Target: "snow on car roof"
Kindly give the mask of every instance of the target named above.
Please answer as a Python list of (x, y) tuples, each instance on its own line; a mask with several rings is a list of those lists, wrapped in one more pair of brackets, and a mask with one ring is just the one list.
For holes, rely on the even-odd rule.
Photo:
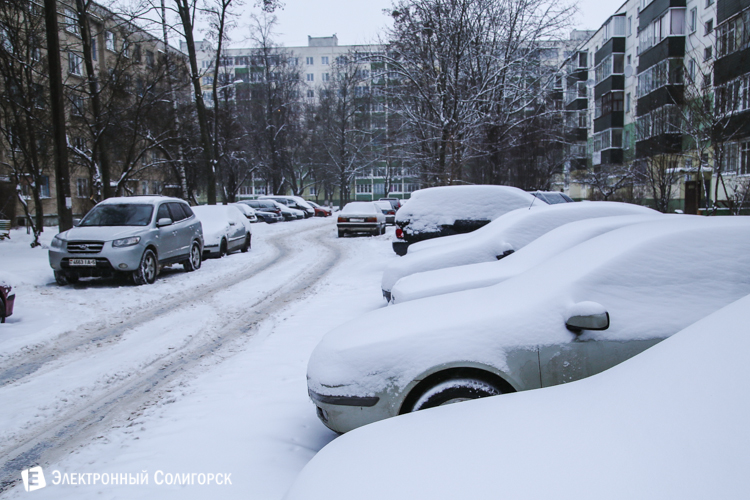
[(185, 201), (177, 198), (155, 195), (149, 195), (147, 196), (141, 196), (119, 197), (108, 198), (98, 203), (101, 204), (150, 204), (155, 205), (164, 201), (183, 202)]
[[(493, 286), (425, 298), (373, 311), (351, 324), (346, 324), (326, 335), (310, 358), (309, 370), (315, 370), (319, 384), (340, 384), (342, 380), (363, 381), (357, 391), (372, 391), (386, 380), (398, 387), (403, 387), (429, 367), (462, 359), (470, 359), (503, 369), (503, 359), (508, 350), (570, 342), (573, 335), (564, 325), (568, 309), (580, 301), (595, 301), (604, 305), (612, 319), (609, 330), (599, 332), (586, 331), (580, 339), (622, 341), (663, 338), (750, 292), (750, 217), (711, 217), (686, 216), (633, 225), (609, 232), (578, 245), (526, 272)], [(384, 329), (381, 325), (398, 325)]]
[(384, 290), (390, 290), (398, 279), (414, 273), (454, 266), (493, 261), (507, 252), (518, 250), (540, 236), (561, 225), (578, 220), (619, 215), (657, 214), (657, 212), (646, 207), (632, 204), (612, 202), (589, 202), (549, 205), (541, 205), (530, 208), (517, 209), (500, 217), (483, 227), (462, 238), (447, 237), (443, 245), (439, 242), (414, 254), (408, 254), (395, 261), (385, 269), (381, 285)]
[[(285, 496), (287, 500), (325, 498), (329, 500), (349, 499), (353, 490), (360, 500), (421, 498), (442, 499), (470, 498), (485, 499), (633, 500), (750, 498), (750, 483), (747, 479), (750, 443), (746, 420), (749, 407), (745, 395), (750, 393), (750, 366), (746, 360), (750, 339), (746, 332), (750, 314), (750, 297), (745, 297), (682, 330), (672, 337), (608, 371), (577, 382), (539, 390), (499, 396), (416, 412), (368, 425), (336, 438), (308, 463)], [(377, 488), (361, 487), (377, 483)]]
[(441, 226), (453, 224), (457, 220), (492, 220), (509, 211), (534, 204), (546, 205), (542, 201), (520, 189), (508, 186), (484, 185), (473, 185), (471, 186), (446, 186), (422, 189), (412, 193), (410, 199), (397, 211), (396, 220), (401, 222), (410, 221), (409, 227), (416, 231), (439, 231)]
[(191, 207), (196, 216), (202, 223), (204, 235), (211, 235), (215, 233), (222, 233), (225, 231), (231, 216), (230, 210), (237, 212), (244, 218), (238, 208), (230, 205), (200, 205), (202, 206)]
[(344, 214), (359, 213), (363, 213), (367, 214), (372, 213), (380, 213), (374, 202), (349, 202), (340, 212)]
[(521, 273), (576, 245), (606, 232), (632, 224), (652, 221), (665, 215), (659, 213), (643, 215), (625, 215), (581, 220), (565, 224), (541, 236), (518, 251), (498, 261), (491, 261), (439, 269), (413, 274), (400, 279), (392, 288), (392, 302), (398, 303), (429, 296), (469, 289), (490, 286)]

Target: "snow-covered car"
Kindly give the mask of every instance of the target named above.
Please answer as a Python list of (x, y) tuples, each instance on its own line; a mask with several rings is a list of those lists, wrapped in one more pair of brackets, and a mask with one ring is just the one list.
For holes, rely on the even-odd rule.
[(396, 212), (392, 205), (389, 201), (374, 201), (375, 205), (380, 208), (382, 212), (386, 218), (386, 224), (395, 225), (395, 216)]
[(633, 224), (652, 221), (665, 215), (656, 213), (645, 215), (628, 215), (587, 219), (566, 224), (552, 230), (533, 241), (518, 251), (500, 260), (445, 268), (413, 274), (398, 280), (391, 290), (391, 303), (395, 304), (430, 296), (490, 286), (499, 283), (528, 270), (578, 244), (610, 231)]
[(275, 205), (280, 211), (285, 221), (297, 220), (305, 218), (305, 212), (296, 209), (289, 206), (285, 204), (271, 199), (263, 200), (265, 201), (269, 201)]
[(314, 202), (307, 200), (307, 203), (313, 207), (314, 211), (316, 217), (327, 217), (332, 215), (332, 210), (328, 207), (322, 206)]
[(487, 224), (491, 221), (512, 210), (542, 203), (530, 194), (516, 187), (489, 185), (472, 185), (470, 186), (446, 186), (422, 189), (412, 193), (410, 199), (396, 212), (395, 223), (398, 227), (396, 233), (398, 240), (393, 242), (393, 251), (399, 255), (405, 255), (410, 245), (418, 241), (445, 236), (471, 232)]
[(314, 208), (304, 199), (298, 196), (270, 195), (264, 195), (259, 197), (259, 199), (269, 199), (285, 205), (290, 208), (301, 211), (304, 218), (314, 217), (315, 213)]
[(254, 223), (258, 222), (258, 218), (256, 213), (254, 209), (247, 205), (242, 203), (234, 203), (233, 206), (236, 206), (243, 214), (250, 223)]
[(12, 289), (11, 285), (0, 278), (0, 323), (5, 323), (7, 317), (10, 317), (13, 313), (15, 298), (15, 294), (11, 293)]
[(461, 235), (446, 237), (432, 244), (432, 248), (419, 250), (393, 262), (384, 270), (381, 286), (385, 300), (390, 300), (392, 288), (398, 280), (415, 273), (470, 264), (500, 260), (518, 250), (547, 232), (565, 224), (579, 220), (622, 215), (634, 215), (657, 214), (654, 210), (638, 205), (614, 202), (588, 202), (550, 205), (544, 204), (530, 208), (518, 209), (505, 214), (487, 225), (465, 236)]
[(750, 321), (750, 297), (744, 297), (691, 325), (656, 346), (611, 369), (587, 379), (547, 389), (453, 405), (378, 422), (337, 438), (314, 456), (288, 491), (285, 500), (349, 500), (354, 490), (358, 500), (404, 499), (497, 499), (534, 500), (545, 499), (582, 500), (750, 499), (750, 482), (747, 478), (750, 444), (747, 422), (750, 367), (745, 357), (750, 348), (747, 325)]
[(258, 219), (269, 224), (284, 221), (284, 218), (279, 208), (270, 200), (242, 200), (236, 203), (245, 205), (253, 209)]
[(339, 212), (337, 220), (338, 237), (342, 237), (347, 234), (360, 233), (368, 233), (372, 235), (385, 234), (386, 222), (385, 216), (382, 212), (373, 202), (350, 202)]
[(235, 251), (247, 252), (251, 247), (252, 228), (244, 215), (235, 205), (203, 205), (192, 208), (194, 212), (203, 225), (203, 234), (205, 242), (204, 249), (204, 254), (208, 256), (216, 256), (221, 257)]
[(161, 267), (181, 263), (187, 272), (200, 268), (203, 248), (203, 233), (200, 220), (196, 217), (188, 204), (183, 200), (161, 196), (113, 197), (102, 201), (89, 211), (77, 226), (55, 236), (49, 247), (49, 262), (54, 271), (56, 282), (60, 285), (77, 282), (80, 277), (101, 277), (119, 274), (129, 275), (136, 284), (150, 284), (154, 282)]
[(430, 297), (376, 310), (327, 334), (314, 350), (308, 364), (308, 389), (321, 421), (334, 431), (343, 432), (382, 419), (451, 402), (556, 385), (577, 380), (605, 370), (637, 354), (722, 307), (750, 293), (750, 217), (705, 217), (668, 218), (627, 226), (588, 240), (520, 275), (490, 287)]
[(561, 192), (549, 191), (534, 191), (529, 193), (537, 198), (544, 201), (548, 204), (553, 205), (553, 204), (566, 203), (574, 202), (574, 200), (567, 195)]

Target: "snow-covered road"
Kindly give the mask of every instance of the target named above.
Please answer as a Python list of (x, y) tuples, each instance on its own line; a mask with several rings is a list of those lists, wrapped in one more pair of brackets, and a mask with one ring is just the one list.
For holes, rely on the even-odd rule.
[[(44, 466), (49, 487), (35, 494), (48, 497), (163, 498), (208, 498), (219, 492), (231, 498), (280, 498), (300, 468), (335, 435), (319, 423), (306, 396), (305, 369), (309, 353), (322, 335), (332, 328), (367, 311), (385, 306), (378, 285), (383, 266), (395, 257), (390, 248), (391, 233), (375, 238), (336, 238), (334, 219), (313, 219), (291, 223), (255, 226), (252, 251), (206, 262), (199, 272), (166, 271), (153, 286), (136, 287), (102, 279), (62, 288), (54, 284), (43, 249), (29, 250), (19, 231), (10, 244), (0, 244), (0, 271), (17, 292), (16, 314), (3, 326), (0, 347), (0, 477), (7, 490), (2, 498), (24, 494), (23, 487), (7, 488), (19, 482), (21, 469), (38, 463)], [(149, 485), (51, 485), (53, 470), (63, 474), (150, 473)], [(155, 484), (156, 470), (173, 473), (232, 473), (232, 485), (214, 486)]]

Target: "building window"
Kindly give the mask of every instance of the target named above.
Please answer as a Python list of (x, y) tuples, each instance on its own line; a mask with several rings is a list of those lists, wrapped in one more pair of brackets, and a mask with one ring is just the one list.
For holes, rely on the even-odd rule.
[(713, 19), (709, 19), (711, 20), (706, 21), (705, 25), (705, 29), (704, 36), (707, 36), (713, 32)]
[(697, 27), (697, 8), (693, 7), (690, 11), (689, 22), (689, 29), (690, 33), (694, 33), (696, 31)]
[(627, 26), (627, 32), (628, 36), (631, 36), (632, 34), (632, 16), (630, 16), (628, 17)]
[[(637, 97), (641, 97), (646, 95), (661, 87), (668, 85), (679, 85), (683, 83), (683, 64), (681, 59), (677, 58), (663, 60), (638, 75), (636, 93)], [(687, 64), (690, 71), (690, 64), (695, 62), (691, 60)]]
[(294, 57), (290, 57), (288, 60), (288, 64), (291, 66), (297, 66), (298, 64), (298, 58)]
[(45, 175), (40, 176), (39, 183), (40, 181), (40, 198), (50, 198), (50, 185), (49, 176)]
[(95, 36), (92, 36), (91, 41), (91, 45), (92, 59), (96, 61), (97, 59), (97, 41)]
[(626, 94), (625, 103), (625, 112), (629, 113), (631, 110), (631, 94), (629, 93)]
[(65, 28), (67, 32), (77, 35), (81, 34), (80, 33), (79, 28), (77, 20), (77, 15), (75, 11), (71, 9), (67, 8), (64, 11), (65, 24)]
[(207, 76), (203, 77), (203, 85), (207, 85), (206, 86), (214, 84), (213, 83), (213, 77), (212, 77)]
[(315, 186), (311, 186), (309, 189), (309, 195), (312, 196), (317, 196), (317, 189)]
[(147, 50), (145, 53), (147, 67), (151, 68), (154, 66), (155, 61), (154, 56), (154, 52)]
[(716, 41), (717, 49), (717, 57), (722, 57), (741, 49), (747, 45), (750, 39), (750, 16), (750, 10), (743, 13), (717, 27)]
[(712, 48), (711, 46), (704, 48), (704, 61), (708, 61), (712, 59)]
[(328, 73), (323, 73), (322, 76), (322, 80), (323, 82), (327, 82), (330, 81), (330, 74)]
[(127, 58), (131, 57), (130, 56), (129, 42), (127, 40), (123, 40), (122, 45), (122, 53), (123, 57)]
[(585, 52), (579, 52), (578, 55), (578, 68), (587, 68), (587, 53)]
[(750, 141), (740, 142), (740, 158), (739, 173), (742, 175), (746, 175), (750, 174)]
[(86, 150), (86, 140), (82, 137), (74, 137), (73, 140), (73, 145), (74, 149), (75, 149), (82, 152)]
[(307, 97), (310, 98), (314, 98), (314, 90), (310, 89), (308, 90), (307, 91)]
[(638, 53), (642, 53), (656, 45), (669, 36), (677, 36), (685, 34), (686, 8), (673, 8), (668, 10), (665, 14), (655, 20), (639, 32), (639, 36)]
[(360, 194), (363, 193), (372, 193), (372, 187), (373, 185), (369, 183), (365, 184), (356, 184), (356, 193)]
[(322, 56), (321, 59), (321, 64), (326, 65), (330, 64), (329, 63), (329, 57), (327, 56)]
[(312, 57), (306, 57), (306, 64), (309, 65), (313, 65), (314, 63), (314, 58)]
[(69, 70), (69, 74), (80, 76), (82, 75), (82, 58), (73, 52), (69, 52), (68, 55)]
[(695, 60), (691, 59), (688, 62), (688, 73), (690, 80), (691, 81), (695, 81), (696, 71), (696, 64)]
[(83, 97), (79, 94), (73, 94), (70, 96), (71, 106), (71, 113), (76, 116), (83, 116), (84, 107), (84, 101)]
[(76, 198), (89, 198), (89, 182), (88, 178), (76, 178)]
[(314, 80), (314, 74), (310, 73), (306, 74), (306, 81), (309, 82), (313, 82)]
[(705, 5), (706, 9), (707, 8), (714, 4), (714, 0), (706, 0)]
[(105, 31), (105, 45), (106, 49), (114, 52), (115, 50), (115, 35), (114, 33), (109, 31)]
[(624, 54), (620, 53), (614, 53), (607, 56), (600, 64), (596, 66), (595, 73), (595, 82), (597, 84), (606, 79), (613, 74), (624, 74)]

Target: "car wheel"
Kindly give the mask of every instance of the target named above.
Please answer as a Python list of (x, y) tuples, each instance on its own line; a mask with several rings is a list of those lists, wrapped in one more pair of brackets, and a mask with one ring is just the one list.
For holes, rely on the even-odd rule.
[(2, 316), (0, 316), (0, 323), (4, 323), (6, 322), (5, 311), (5, 303), (4, 299), (0, 296), (0, 311), (2, 311)]
[(344, 237), (345, 233), (343, 230), (338, 230), (338, 236), (339, 238)]
[(151, 249), (147, 249), (142, 256), (141, 262), (137, 270), (133, 271), (133, 280), (136, 285), (153, 284), (155, 281), (157, 275), (158, 263), (155, 253)]
[(459, 378), (457, 379), (450, 379), (439, 383), (425, 391), (417, 400), (410, 411), (418, 411), (424, 409), (456, 403), (469, 400), (502, 394), (502, 391), (493, 385), (485, 381), (472, 378)]
[(227, 244), (226, 240), (222, 239), (220, 245), (219, 258), (224, 257), (226, 254), (227, 256)]
[(245, 242), (241, 249), (241, 252), (246, 253), (250, 248), (251, 241), (251, 237), (248, 233), (248, 235), (246, 235)]
[(191, 272), (196, 270), (201, 267), (202, 259), (202, 253), (198, 242), (194, 242), (191, 247), (190, 253), (188, 259), (182, 264), (186, 272)]
[(66, 273), (62, 271), (54, 271), (54, 275), (56, 283), (61, 286), (65, 286), (71, 283)]
[(386, 225), (384, 224), (381, 228), (380, 234), (383, 235), (385, 234), (386, 230)]

